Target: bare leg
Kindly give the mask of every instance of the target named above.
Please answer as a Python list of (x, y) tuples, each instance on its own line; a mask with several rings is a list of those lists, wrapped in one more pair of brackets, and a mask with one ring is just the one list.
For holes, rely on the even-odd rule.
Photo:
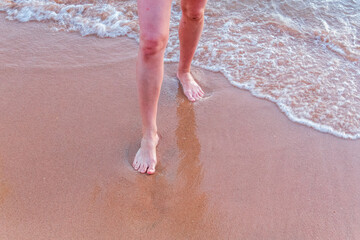
[(200, 86), (196, 83), (190, 72), (191, 63), (202, 32), (203, 27), (204, 23), (204, 11), (206, 3), (206, 0), (181, 0), (182, 14), (179, 30), (180, 46), (180, 59), (177, 76), (181, 83), (183, 87), (184, 93), (190, 101), (195, 101), (203, 97), (204, 93)]
[(142, 119), (142, 126), (143, 136), (141, 142), (141, 146), (136, 155), (133, 164), (134, 169), (142, 173), (154, 174), (155, 168), (157, 162), (156, 155), (156, 148), (159, 138), (157, 134), (156, 115), (157, 117), (157, 108), (163, 76), (164, 66), (163, 62), (164, 52), (168, 39), (171, 4), (171, 0), (138, 0), (138, 9), (140, 28), (140, 47), (137, 62), (137, 80), (140, 108)]

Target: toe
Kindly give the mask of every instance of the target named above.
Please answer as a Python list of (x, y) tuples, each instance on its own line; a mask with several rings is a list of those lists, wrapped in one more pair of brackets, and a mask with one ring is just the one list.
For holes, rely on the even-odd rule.
[(193, 97), (195, 100), (196, 101), (200, 98), (198, 96), (195, 92), (193, 95)]
[(147, 164), (143, 164), (143, 167), (140, 172), (143, 173), (145, 173), (147, 171), (148, 167), (148, 165)]
[(202, 98), (204, 95), (204, 91), (200, 88), (200, 89), (199, 91)]
[(139, 172), (141, 172), (143, 168), (144, 164), (140, 164), (139, 168), (136, 170)]
[(136, 159), (135, 161), (134, 168), (136, 170), (138, 170), (140, 166), (140, 161), (139, 163)]
[(198, 100), (202, 97), (201, 96), (199, 92), (196, 92), (196, 100)]
[(154, 174), (155, 172), (155, 163), (154, 163), (150, 164), (150, 165), (147, 171), (148, 174)]

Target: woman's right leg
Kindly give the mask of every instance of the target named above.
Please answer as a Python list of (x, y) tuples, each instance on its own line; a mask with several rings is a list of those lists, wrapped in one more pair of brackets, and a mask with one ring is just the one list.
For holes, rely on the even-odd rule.
[(141, 114), (142, 118), (142, 130), (143, 136), (141, 142), (141, 146), (136, 155), (133, 164), (134, 169), (142, 173), (154, 174), (155, 168), (157, 162), (156, 157), (156, 147), (158, 140), (156, 119), (157, 113), (157, 108), (163, 76), (163, 63), (164, 53), (168, 38), (169, 32), (169, 27), (171, 8), (171, 0), (138, 0), (138, 10), (140, 29), (140, 46), (137, 61), (137, 67), (136, 74)]

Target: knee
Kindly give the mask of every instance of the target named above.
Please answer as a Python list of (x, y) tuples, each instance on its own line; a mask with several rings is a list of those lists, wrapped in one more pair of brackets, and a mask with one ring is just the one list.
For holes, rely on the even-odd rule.
[(148, 56), (156, 54), (163, 51), (165, 48), (167, 44), (168, 36), (167, 34), (145, 34), (140, 36), (140, 49), (142, 53), (144, 56)]
[(202, 21), (204, 17), (204, 8), (200, 8), (192, 9), (186, 6), (182, 6), (182, 12), (183, 16), (192, 21)]

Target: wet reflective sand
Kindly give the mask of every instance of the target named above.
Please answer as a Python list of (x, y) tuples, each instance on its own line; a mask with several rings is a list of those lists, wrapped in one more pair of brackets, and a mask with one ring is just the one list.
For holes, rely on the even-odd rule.
[(203, 101), (193, 104), (186, 101), (176, 80), (175, 73), (176, 65), (167, 65), (159, 108), (159, 125), (161, 140), (158, 149), (160, 163), (154, 176), (141, 175), (133, 171), (130, 164), (138, 148), (141, 129), (134, 74), (137, 43), (127, 39), (101, 39), (93, 37), (82, 38), (78, 34), (52, 33), (42, 24), (8, 22), (1, 14), (0, 25), (4, 32), (0, 36), (1, 61), (0, 100), (0, 233), (0, 239), (261, 239), (360, 239), (360, 141), (344, 140), (289, 121), (273, 103), (255, 98), (247, 92), (232, 87), (221, 75), (194, 68), (194, 74), (208, 94)]

